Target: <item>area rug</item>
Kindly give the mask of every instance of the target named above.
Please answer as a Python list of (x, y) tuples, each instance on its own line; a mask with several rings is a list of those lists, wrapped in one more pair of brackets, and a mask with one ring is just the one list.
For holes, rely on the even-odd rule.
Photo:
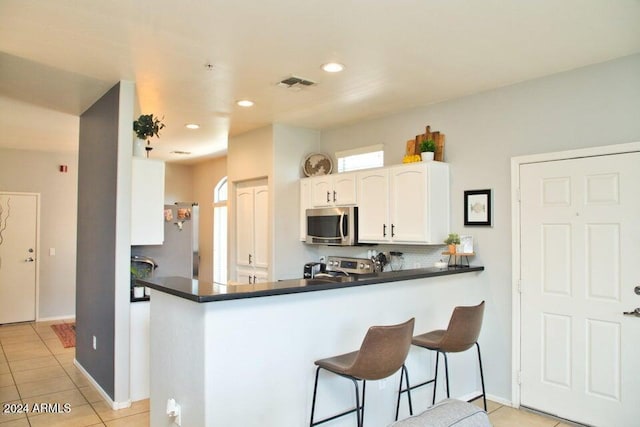
[(64, 348), (68, 348), (75, 347), (76, 340), (75, 323), (65, 323), (61, 324), (50, 325), (60, 340)]

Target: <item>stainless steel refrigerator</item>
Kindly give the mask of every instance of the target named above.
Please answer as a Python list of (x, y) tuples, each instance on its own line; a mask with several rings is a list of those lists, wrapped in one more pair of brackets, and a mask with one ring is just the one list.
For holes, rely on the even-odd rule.
[(140, 255), (152, 258), (156, 262), (157, 267), (153, 275), (157, 277), (178, 276), (197, 279), (199, 266), (198, 233), (198, 217), (199, 211), (197, 203), (187, 202), (181, 202), (164, 206), (164, 241), (162, 245), (131, 246), (131, 255)]

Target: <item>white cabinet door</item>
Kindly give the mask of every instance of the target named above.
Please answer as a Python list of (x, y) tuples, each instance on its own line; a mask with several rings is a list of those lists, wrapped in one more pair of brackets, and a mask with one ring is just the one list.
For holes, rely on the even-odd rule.
[(253, 265), (256, 267), (266, 268), (268, 265), (269, 246), (268, 241), (268, 215), (269, 197), (267, 185), (254, 188), (254, 202), (253, 239), (254, 243), (253, 258)]
[(334, 205), (355, 205), (357, 201), (356, 177), (357, 173), (342, 173), (331, 176), (333, 177), (333, 188), (332, 199)]
[(313, 207), (342, 206), (343, 205), (355, 205), (357, 201), (356, 184), (356, 173), (343, 173), (339, 174), (309, 178), (311, 185), (311, 197)]
[(268, 220), (269, 194), (267, 184), (255, 186), (238, 188), (236, 192), (236, 265), (239, 267), (236, 272), (237, 281), (244, 283), (254, 283), (255, 267), (266, 276), (269, 263), (269, 245)]
[(388, 242), (390, 238), (389, 220), (388, 216), (389, 171), (386, 169), (376, 169), (359, 173), (357, 178), (359, 199), (358, 208), (358, 235), (359, 241), (368, 242)]
[(390, 168), (390, 192), (389, 215), (391, 219), (391, 239), (398, 243), (423, 243), (429, 240), (427, 235), (428, 211), (426, 194), (428, 186), (425, 164), (394, 167)]
[(253, 257), (253, 249), (254, 205), (254, 195), (253, 188), (238, 189), (236, 196), (236, 264), (243, 266), (248, 266), (252, 265)]
[(332, 191), (333, 191), (331, 175), (326, 176), (310, 178), (311, 184), (312, 203), (313, 207), (324, 207), (333, 205), (332, 198)]
[(132, 162), (131, 189), (131, 245), (158, 245), (164, 242), (164, 185), (165, 165), (163, 161), (133, 157)]

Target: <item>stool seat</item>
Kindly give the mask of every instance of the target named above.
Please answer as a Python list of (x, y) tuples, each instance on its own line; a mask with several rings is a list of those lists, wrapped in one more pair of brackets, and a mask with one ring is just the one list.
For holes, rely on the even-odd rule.
[(414, 336), (412, 340), (412, 344), (418, 346), (426, 348), (432, 350), (439, 350), (444, 336), (447, 331), (445, 330), (435, 330), (420, 335)]
[(315, 365), (327, 370), (331, 371), (337, 374), (354, 376), (351, 371), (353, 367), (355, 361), (358, 355), (359, 351), (354, 351), (352, 352), (328, 358), (315, 361)]

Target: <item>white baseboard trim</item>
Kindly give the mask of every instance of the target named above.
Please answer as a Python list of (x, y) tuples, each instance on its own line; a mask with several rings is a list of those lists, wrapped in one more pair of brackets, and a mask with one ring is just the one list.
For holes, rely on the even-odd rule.
[(103, 398), (109, 405), (113, 410), (117, 410), (127, 408), (131, 406), (132, 402), (129, 400), (122, 402), (117, 402), (113, 401), (107, 393), (103, 389), (86, 370), (74, 357), (74, 364), (82, 373), (87, 379), (96, 389)]
[(75, 320), (75, 315), (64, 315), (64, 316), (44, 317), (38, 317), (36, 318), (36, 322), (45, 322), (52, 321)]
[[(504, 406), (513, 407), (512, 402), (508, 400), (498, 396), (487, 394), (486, 399), (500, 404)], [(460, 400), (467, 401), (477, 396), (481, 395), (481, 390), (477, 390), (476, 392), (466, 394), (462, 396), (456, 398)]]

